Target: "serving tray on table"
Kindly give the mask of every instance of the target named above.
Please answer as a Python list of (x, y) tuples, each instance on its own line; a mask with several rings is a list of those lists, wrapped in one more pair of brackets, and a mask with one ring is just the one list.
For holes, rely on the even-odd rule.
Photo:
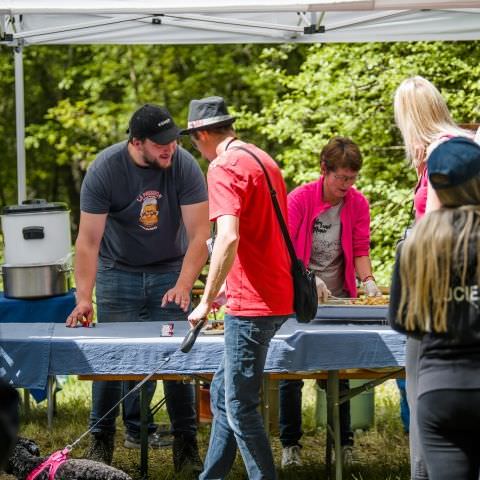
[(213, 321), (209, 321), (207, 325), (200, 331), (204, 335), (223, 335), (224, 333), (224, 325), (223, 320), (219, 321), (220, 320), (215, 320)]
[(200, 332), (204, 335), (222, 335), (224, 334), (224, 330), (222, 329), (204, 329)]
[(332, 321), (346, 323), (353, 323), (360, 322), (385, 324), (387, 321), (388, 304), (378, 305), (369, 305), (347, 304), (339, 302), (332, 303), (319, 304), (318, 307), (315, 321)]

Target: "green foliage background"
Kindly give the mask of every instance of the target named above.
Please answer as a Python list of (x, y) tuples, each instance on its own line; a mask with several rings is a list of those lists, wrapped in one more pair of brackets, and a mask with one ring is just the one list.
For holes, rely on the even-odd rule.
[[(29, 47), (24, 50), (27, 139), (27, 164), (28, 196), (67, 201), (72, 209), (74, 231), (78, 221), (80, 184), (87, 167), (99, 150), (126, 137), (125, 131), (131, 112), (145, 101), (167, 105), (179, 124), (185, 125), (189, 100), (213, 94), (224, 96), (238, 117), (236, 125), (240, 135), (269, 151), (281, 164), (289, 189), (319, 176), (318, 156), (322, 147), (332, 135), (349, 136), (359, 144), (364, 156), (364, 166), (357, 186), (370, 198), (372, 214), (372, 255), (376, 276), (388, 285), (395, 243), (410, 220), (412, 190), (415, 184), (415, 173), (405, 162), (401, 138), (393, 120), (392, 100), (395, 89), (404, 78), (418, 74), (430, 79), (444, 94), (455, 120), (463, 123), (478, 122), (480, 115), (480, 42), (333, 44), (298, 45), (114, 46), (55, 46)], [(0, 46), (0, 205), (16, 204), (16, 171), (13, 54), (9, 48)]]

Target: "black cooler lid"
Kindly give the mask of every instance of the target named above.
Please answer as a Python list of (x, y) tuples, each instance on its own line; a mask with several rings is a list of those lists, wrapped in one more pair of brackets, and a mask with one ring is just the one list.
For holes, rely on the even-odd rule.
[(21, 205), (5, 206), (2, 211), (3, 215), (23, 214), (28, 213), (39, 213), (43, 212), (64, 211), (68, 211), (68, 207), (66, 203), (58, 202), (48, 202), (44, 199), (32, 199), (23, 201)]

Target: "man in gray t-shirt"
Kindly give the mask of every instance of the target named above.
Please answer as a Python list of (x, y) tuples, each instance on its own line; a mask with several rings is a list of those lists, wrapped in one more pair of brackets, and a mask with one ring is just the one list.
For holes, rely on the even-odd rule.
[[(207, 259), (206, 241), (209, 236), (208, 206), (205, 179), (194, 158), (177, 144), (179, 131), (166, 108), (147, 104), (136, 111), (130, 119), (128, 140), (108, 147), (99, 154), (88, 170), (83, 183), (80, 196), (81, 216), (76, 248), (75, 275), (77, 290), (77, 304), (65, 323), (70, 327), (91, 322), (93, 315), (92, 295), (95, 284), (98, 322), (187, 320), (191, 289)], [(196, 420), (193, 385), (170, 381), (163, 384), (174, 437), (173, 452), (175, 471), (185, 468), (199, 472), (202, 468), (196, 441)], [(132, 382), (97, 382), (93, 382), (91, 415), (92, 439), (89, 457), (111, 463), (113, 451), (116, 412), (103, 417), (121, 398), (121, 392), (133, 388)], [(125, 447), (139, 448), (140, 417), (138, 395), (134, 393), (124, 400), (123, 417), (126, 430)], [(149, 420), (149, 445), (158, 448), (160, 444), (153, 418)], [(149, 396), (153, 397), (155, 382), (149, 382)]]

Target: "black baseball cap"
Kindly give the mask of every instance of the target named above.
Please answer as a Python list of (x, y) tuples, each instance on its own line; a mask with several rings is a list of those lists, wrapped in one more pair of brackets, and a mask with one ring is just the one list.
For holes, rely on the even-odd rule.
[(146, 104), (135, 111), (130, 120), (127, 132), (131, 138), (148, 139), (160, 145), (166, 145), (177, 139), (179, 135), (179, 130), (168, 110), (164, 107), (151, 104)]
[(430, 155), (427, 161), (428, 174), (430, 183), (434, 189), (440, 189), (458, 186), (480, 174), (480, 146), (473, 141), (465, 137), (455, 137), (442, 143), (435, 148)]

